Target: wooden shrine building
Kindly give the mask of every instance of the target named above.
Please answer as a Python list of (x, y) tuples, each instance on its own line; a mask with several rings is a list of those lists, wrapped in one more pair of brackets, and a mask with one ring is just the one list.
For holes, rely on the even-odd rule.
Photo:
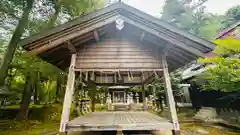
[[(76, 130), (100, 130), (108, 129), (109, 124), (103, 123), (97, 123), (95, 129), (91, 123), (83, 129), (76, 119), (74, 122), (69, 121), (70, 106), (72, 102), (72, 98), (74, 89), (74, 81), (76, 76), (91, 86), (96, 85), (114, 86), (119, 85), (123, 86), (142, 85), (150, 83), (155, 78), (164, 78), (166, 86), (165, 92), (167, 96), (168, 105), (170, 116), (170, 121), (166, 121), (165, 126), (163, 122), (159, 124), (148, 122), (143, 122), (140, 124), (136, 121), (131, 124), (124, 124), (119, 122), (112, 126), (111, 130), (116, 129), (128, 130), (129, 125), (133, 129), (149, 129), (153, 130), (167, 129), (172, 129), (176, 135), (180, 130), (169, 76), (169, 72), (173, 71), (190, 62), (200, 57), (204, 57), (204, 54), (213, 50), (214, 44), (183, 31), (176, 28), (163, 21), (149, 15), (130, 6), (124, 4), (120, 2), (106, 7), (83, 16), (77, 19), (58, 26), (50, 30), (34, 35), (23, 40), (20, 43), (29, 54), (36, 55), (46, 61), (64, 70), (69, 69), (68, 73), (68, 77), (60, 128), (60, 132)], [(104, 114), (98, 113), (94, 120), (102, 116), (111, 117), (116, 115)], [(140, 118), (144, 116), (146, 112), (141, 114)], [(83, 123), (90, 120), (84, 119)], [(105, 120), (101, 119), (101, 122), (107, 122)], [(100, 129), (96, 127), (101, 127)]]

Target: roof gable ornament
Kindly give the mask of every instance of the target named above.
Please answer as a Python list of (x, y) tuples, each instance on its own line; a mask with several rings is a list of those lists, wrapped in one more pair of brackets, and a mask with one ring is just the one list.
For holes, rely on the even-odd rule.
[(124, 20), (120, 18), (115, 21), (116, 25), (116, 27), (120, 32), (124, 27)]
[(118, 2), (121, 2), (121, 0), (104, 0), (104, 5), (105, 7)]

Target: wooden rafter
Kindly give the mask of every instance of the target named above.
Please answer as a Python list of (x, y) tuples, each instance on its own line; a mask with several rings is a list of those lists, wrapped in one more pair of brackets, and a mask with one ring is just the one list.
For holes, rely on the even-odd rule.
[(76, 49), (75, 46), (70, 42), (72, 41), (68, 41), (67, 43), (67, 47), (71, 52), (72, 53), (76, 53)]
[(145, 32), (141, 32), (140, 40), (143, 41), (145, 36)]
[(181, 59), (183, 58), (179, 56), (174, 53), (170, 52), (169, 51), (170, 55), (169, 53), (168, 58), (172, 60), (174, 62), (180, 65), (186, 65), (184, 63), (190, 62), (188, 61), (190, 60)]
[(178, 53), (172, 50), (169, 50), (169, 53), (177, 56), (175, 57), (178, 57), (178, 61), (180, 58), (180, 61), (184, 61), (189, 60), (185, 58), (187, 57), (182, 56), (181, 53)]

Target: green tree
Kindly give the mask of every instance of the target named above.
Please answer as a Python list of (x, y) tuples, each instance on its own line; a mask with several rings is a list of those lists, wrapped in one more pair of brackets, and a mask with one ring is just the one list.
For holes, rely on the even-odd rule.
[[(0, 44), (1, 54), (6, 50), (5, 57), (1, 59), (0, 80), (2, 85), (7, 81), (8, 83), (6, 84), (8, 88), (15, 91), (19, 94), (22, 93), (20, 113), (18, 115), (17, 119), (26, 119), (28, 112), (28, 108), (30, 101), (30, 97), (34, 94), (34, 102), (37, 103), (42, 102), (47, 103), (60, 100), (59, 96), (62, 96), (62, 91), (65, 78), (65, 73), (64, 73), (55, 67), (35, 57), (31, 57), (26, 55), (23, 51), (17, 48), (18, 41), (23, 37), (37, 33), (54, 26), (65, 22), (69, 20), (73, 19), (82, 14), (93, 10), (96, 8), (101, 6), (101, 1), (93, 0), (86, 1), (72, 0), (44, 0), (34, 1), (27, 0), (19, 1), (15, 0), (7, 1), (9, 0), (0, 1), (0, 16), (1, 19), (0, 24), (0, 33), (1, 31), (0, 40)], [(9, 42), (1, 39), (6, 39), (7, 36), (11, 37), (11, 42), (10, 40), (7, 50), (4, 46)], [(1, 34), (5, 32), (14, 34)], [(7, 71), (9, 67), (11, 70)], [(15, 56), (13, 55), (16, 50)]]
[(193, 15), (196, 9), (197, 11), (198, 9), (202, 4), (206, 2), (206, 0), (196, 0), (198, 1), (192, 0), (166, 0), (165, 5), (164, 5), (162, 14), (161, 19), (162, 19), (178, 27), (187, 31), (190, 31), (192, 27), (193, 17)]
[(240, 83), (240, 61), (239, 57), (240, 49), (240, 41), (238, 40), (227, 39), (225, 40), (218, 40), (214, 42), (218, 45), (214, 51), (219, 56), (208, 58), (200, 59), (199, 62), (204, 63), (211, 64), (214, 66), (208, 66), (207, 70), (201, 75), (196, 79), (201, 81), (204, 80), (204, 84), (202, 86), (204, 90), (208, 90), (227, 91), (239, 91)]
[[(6, 9), (5, 11), (9, 10), (7, 11), (9, 12), (3, 12), (0, 14), (8, 14), (6, 15), (7, 17), (9, 13), (13, 13), (12, 12), (11, 10), (15, 10), (19, 7), (23, 12), (21, 17), (18, 22), (17, 26), (12, 36), (7, 49), (5, 53), (3, 61), (1, 62), (0, 71), (0, 86), (4, 85), (5, 78), (7, 75), (7, 71), (9, 66), (11, 62), (18, 43), (21, 37), (24, 32), (25, 28), (26, 28), (28, 23), (28, 19), (34, 3), (34, 0), (30, 0), (22, 1), (14, 0), (8, 1), (4, 0), (0, 2), (2, 8), (4, 9), (3, 6), (13, 6), (9, 9)], [(21, 7), (23, 8), (20, 8)]]
[(216, 36), (218, 32), (223, 26), (222, 22), (221, 21), (223, 20), (223, 16), (216, 15), (208, 13), (207, 14), (204, 10), (204, 7), (202, 7), (193, 14), (193, 19), (191, 28), (190, 32), (193, 33), (193, 34), (208, 40), (213, 40)]
[[(74, 0), (42, 0), (38, 1), (30, 0), (25, 0), (21, 1), (15, 0), (7, 1), (9, 0), (4, 0), (0, 2), (0, 12), (2, 21), (1, 22), (3, 28), (4, 26), (7, 30), (10, 26), (16, 27), (13, 33), (3, 60), (2, 59), (0, 70), (0, 86), (4, 84), (5, 79), (7, 75), (7, 71), (11, 62), (18, 43), (22, 36), (26, 36), (30, 34), (36, 33), (54, 26), (57, 24), (60, 24), (66, 21), (73, 19), (82, 14), (93, 10), (98, 7), (102, 6), (101, 1), (93, 0), (84, 1)], [(19, 17), (19, 15), (22, 11), (22, 16)], [(58, 17), (60, 18), (58, 21)]]
[(228, 10), (225, 14), (226, 19), (222, 22), (225, 24), (225, 28), (229, 27), (230, 26), (238, 21), (240, 21), (240, 5), (237, 5), (229, 9)]
[(201, 6), (208, 0), (167, 0), (163, 8), (163, 11), (161, 19), (162, 19), (175, 26), (191, 33), (197, 36), (201, 37), (205, 39), (210, 40), (214, 39), (217, 34), (217, 33), (223, 26), (222, 22), (223, 18), (222, 16), (218, 15), (214, 15), (206, 12), (204, 6)]
[[(36, 5), (34, 9), (34, 14), (39, 15), (40, 13), (40, 17), (38, 16), (35, 17), (33, 16), (30, 21), (29, 30), (30, 34), (38, 33), (39, 32), (43, 30), (51, 28), (55, 26), (74, 19), (78, 17), (94, 10), (97, 8), (99, 8), (103, 7), (103, 2), (98, 0), (41, 0), (40, 2), (36, 2)], [(43, 9), (42, 5), (46, 6)]]

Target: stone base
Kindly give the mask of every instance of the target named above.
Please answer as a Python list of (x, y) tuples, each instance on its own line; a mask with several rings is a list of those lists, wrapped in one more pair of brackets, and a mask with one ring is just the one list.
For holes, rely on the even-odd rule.
[(84, 133), (80, 131), (71, 131), (69, 132), (59, 132), (59, 134), (57, 135), (80, 135)]

